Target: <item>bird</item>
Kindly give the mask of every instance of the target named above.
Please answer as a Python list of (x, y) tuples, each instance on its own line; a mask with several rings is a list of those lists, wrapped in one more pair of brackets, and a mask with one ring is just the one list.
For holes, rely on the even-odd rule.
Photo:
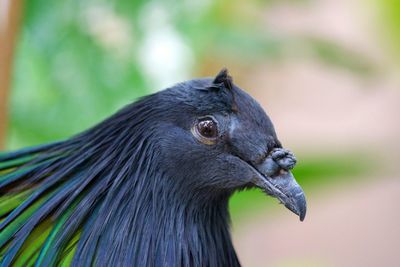
[(306, 212), (306, 201), (304, 193), (291, 172), (297, 161), (293, 153), (282, 147), (269, 116), (253, 98), (233, 82), (228, 70), (224, 67), (216, 76), (189, 80), (144, 97), (128, 105), (96, 125), (68, 139), (8, 152), (0, 152), (0, 266), (145, 266), (164, 267), (187, 266), (232, 267), (241, 266), (232, 242), (228, 204), (230, 197), (237, 191), (259, 187), (268, 195), (278, 199), (281, 203), (304, 220)]

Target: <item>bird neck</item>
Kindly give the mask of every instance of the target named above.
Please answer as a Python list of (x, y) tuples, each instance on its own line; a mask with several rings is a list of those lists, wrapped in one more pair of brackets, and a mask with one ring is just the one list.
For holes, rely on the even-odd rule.
[[(190, 190), (186, 192), (170, 189), (174, 187), (164, 184), (153, 187), (152, 193), (147, 198), (151, 206), (145, 216), (146, 223), (142, 225), (143, 226), (141, 239), (144, 252), (149, 244), (153, 244), (149, 257), (150, 263), (158, 266), (240, 266), (239, 262), (232, 244), (229, 228), (229, 223), (228, 202), (230, 194), (223, 194), (212, 197), (201, 197)], [(168, 178), (163, 178), (163, 181), (168, 181)], [(151, 179), (155, 182), (160, 179)]]

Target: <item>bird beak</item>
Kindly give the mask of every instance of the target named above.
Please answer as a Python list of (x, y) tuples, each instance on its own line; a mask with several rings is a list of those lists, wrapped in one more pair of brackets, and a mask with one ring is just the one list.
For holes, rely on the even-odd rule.
[[(306, 201), (304, 193), (302, 189), (299, 185), (290, 171), (294, 166), (296, 160), (293, 155), (289, 152), (293, 158), (288, 157), (274, 158), (274, 153), (272, 156), (268, 156), (264, 161), (256, 165), (257, 174), (253, 183), (260, 188), (265, 191), (265, 193), (278, 199), (290, 210), (294, 213), (299, 216), (301, 222), (304, 220), (306, 213)], [(278, 154), (283, 155), (279, 151)]]

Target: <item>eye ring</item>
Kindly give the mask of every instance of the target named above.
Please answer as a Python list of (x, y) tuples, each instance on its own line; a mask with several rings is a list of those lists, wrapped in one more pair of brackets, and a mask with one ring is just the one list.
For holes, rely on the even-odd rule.
[(211, 116), (207, 116), (198, 119), (192, 128), (192, 134), (201, 142), (208, 145), (211, 145), (216, 143), (219, 133), (218, 128), (218, 124), (216, 120), (212, 117)]

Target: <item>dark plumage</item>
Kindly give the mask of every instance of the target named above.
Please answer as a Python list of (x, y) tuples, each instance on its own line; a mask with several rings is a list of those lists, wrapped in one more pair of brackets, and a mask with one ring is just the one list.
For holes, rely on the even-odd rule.
[(289, 171), (297, 161), (289, 151), (282, 149), (270, 120), (259, 105), (248, 95), (232, 83), (230, 76), (223, 70), (213, 79), (207, 78), (188, 81), (142, 99), (128, 106), (94, 127), (68, 140), (0, 155), (0, 266), (21, 265), (53, 266), (57, 265), (90, 266), (234, 266), (240, 265), (233, 247), (229, 231), (228, 199), (237, 190), (258, 186), (279, 200), (303, 219), (305, 214), (305, 196)]

